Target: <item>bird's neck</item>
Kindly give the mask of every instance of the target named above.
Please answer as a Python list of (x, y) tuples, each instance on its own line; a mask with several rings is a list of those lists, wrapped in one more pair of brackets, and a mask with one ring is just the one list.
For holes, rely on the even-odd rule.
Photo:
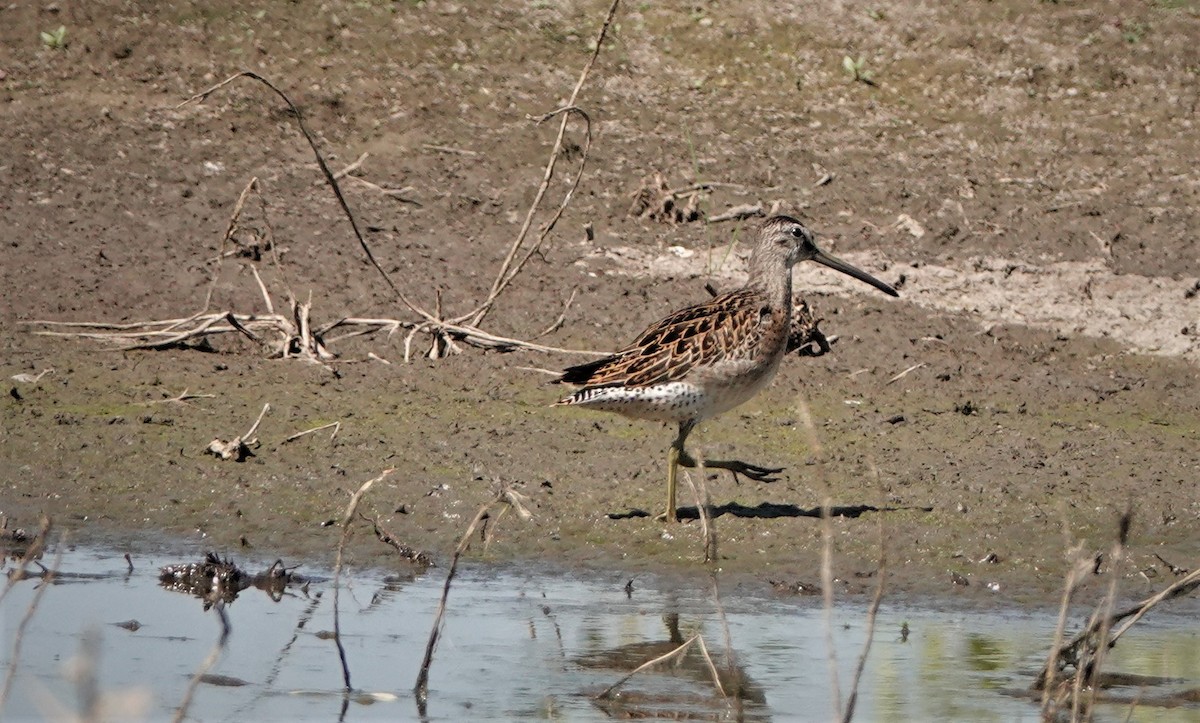
[(782, 268), (762, 268), (755, 263), (756, 259), (752, 259), (747, 287), (756, 289), (765, 296), (772, 308), (781, 310), (790, 314), (792, 295), (792, 270), (790, 266)]

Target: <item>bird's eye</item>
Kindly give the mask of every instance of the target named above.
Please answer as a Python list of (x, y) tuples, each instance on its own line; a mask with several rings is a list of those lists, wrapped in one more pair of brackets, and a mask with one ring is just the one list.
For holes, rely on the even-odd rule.
[(793, 226), (791, 230), (791, 235), (796, 238), (800, 238), (803, 237), (803, 229), (798, 226)]

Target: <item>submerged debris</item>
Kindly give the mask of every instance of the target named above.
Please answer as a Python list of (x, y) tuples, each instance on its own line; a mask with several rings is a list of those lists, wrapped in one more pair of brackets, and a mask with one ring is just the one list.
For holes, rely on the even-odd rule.
[(233, 602), (241, 591), (251, 587), (261, 589), (275, 601), (279, 601), (288, 586), (301, 585), (307, 586), (309, 579), (295, 574), (278, 559), (263, 573), (251, 574), (239, 569), (236, 564), (227, 559), (222, 559), (216, 552), (209, 552), (201, 562), (167, 565), (160, 569), (160, 584), (166, 589), (193, 595), (202, 599), (206, 610), (218, 601), (228, 604)]

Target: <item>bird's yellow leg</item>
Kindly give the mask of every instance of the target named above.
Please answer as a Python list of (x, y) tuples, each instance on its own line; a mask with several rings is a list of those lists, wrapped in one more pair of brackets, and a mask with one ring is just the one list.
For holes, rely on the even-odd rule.
[(676, 486), (677, 472), (679, 460), (679, 450), (676, 446), (672, 445), (669, 450), (668, 459), (667, 504), (665, 518), (668, 523), (672, 523), (677, 521), (676, 507)]

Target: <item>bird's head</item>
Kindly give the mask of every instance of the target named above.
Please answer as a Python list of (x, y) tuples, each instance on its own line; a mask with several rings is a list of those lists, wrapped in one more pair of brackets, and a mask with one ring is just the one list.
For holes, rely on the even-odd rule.
[(767, 219), (761, 226), (758, 243), (752, 255), (751, 266), (773, 265), (781, 261), (789, 268), (800, 261), (812, 261), (836, 270), (862, 281), (892, 296), (898, 296), (898, 292), (891, 286), (856, 267), (821, 250), (816, 244), (813, 232), (797, 219), (783, 215), (776, 215)]

